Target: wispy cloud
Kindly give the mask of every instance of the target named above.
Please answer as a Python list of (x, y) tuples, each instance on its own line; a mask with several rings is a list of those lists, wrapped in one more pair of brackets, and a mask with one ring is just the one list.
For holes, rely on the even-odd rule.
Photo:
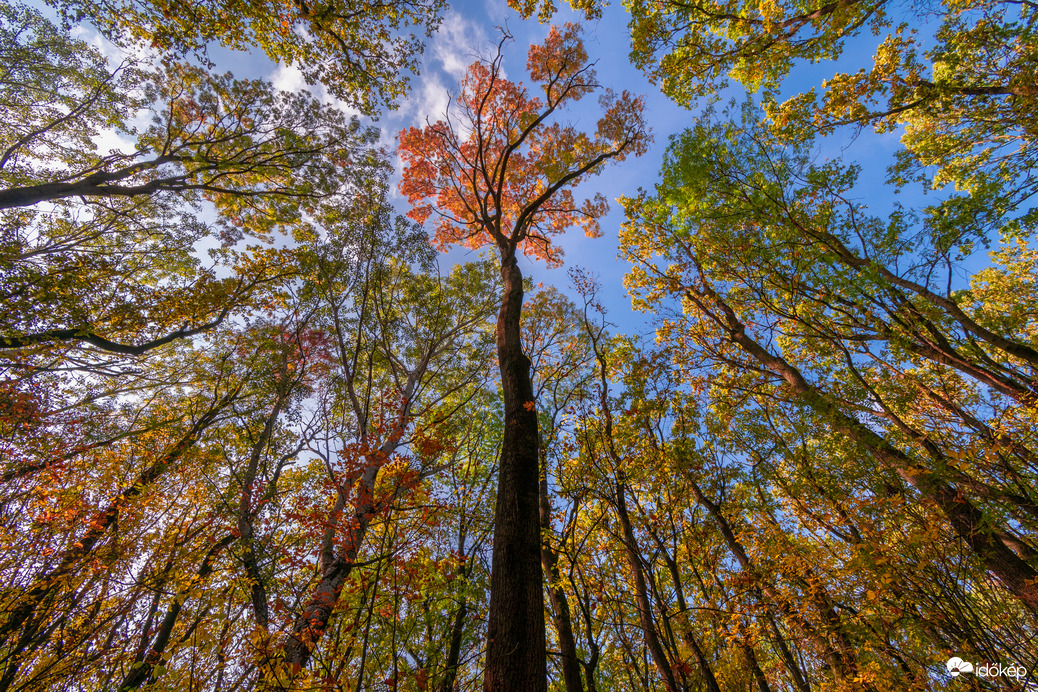
[(429, 52), (433, 60), (439, 63), (439, 67), (456, 80), (461, 80), (468, 66), (479, 57), (480, 53), (488, 44), (488, 38), (485, 29), (455, 11), (449, 11), (445, 17), (437, 34), (433, 37)]

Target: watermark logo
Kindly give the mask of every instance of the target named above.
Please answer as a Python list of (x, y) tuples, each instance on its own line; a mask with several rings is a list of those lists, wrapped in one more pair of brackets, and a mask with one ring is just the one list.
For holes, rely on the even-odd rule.
[(998, 663), (984, 663), (975, 665), (956, 656), (952, 656), (946, 663), (947, 671), (953, 678), (965, 673), (972, 673), (983, 679), (989, 679), (999, 677), (1008, 677), (1020, 680), (1028, 676), (1026, 668), (1015, 664), (1006, 666)]

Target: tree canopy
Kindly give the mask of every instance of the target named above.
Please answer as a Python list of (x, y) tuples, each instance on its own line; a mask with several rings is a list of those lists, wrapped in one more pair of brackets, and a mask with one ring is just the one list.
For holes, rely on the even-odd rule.
[[(569, 2), (588, 25), (512, 23), (494, 45), (446, 51), (477, 11), (432, 0), (367, 3), (58, 0), (51, 9), (3, 2), (0, 12), (0, 690), (535, 692), (870, 692), (1032, 688), (1038, 671), (1038, 257), (1035, 234), (1035, 3), (958, 0), (918, 5), (856, 0)], [(594, 36), (629, 21), (630, 62), (663, 93), (639, 95)], [(577, 229), (617, 256), (636, 321), (615, 300), (619, 274), (568, 248)], [(549, 22), (565, 13), (554, 1), (509, 1), (519, 16)], [(312, 88), (287, 93), (257, 73), (295, 66)], [(648, 106), (665, 97), (687, 109), (676, 133)], [(444, 109), (419, 123), (420, 114), (454, 72)], [(418, 67), (435, 72), (418, 94), (406, 91)], [(660, 170), (656, 179), (631, 174), (636, 156)], [(226, 50), (255, 53), (226, 73)], [(620, 187), (619, 212), (611, 217), (606, 191)]]
[(417, 73), (423, 44), (420, 36), (435, 29), (446, 4), (444, 0), (390, 0), (386, 2), (227, 2), (223, 1), (182, 3), (163, 0), (125, 1), (57, 0), (53, 3), (70, 20), (90, 19), (109, 39), (125, 45), (141, 41), (160, 51), (175, 55), (192, 54), (205, 58), (210, 43), (237, 50), (261, 49), (270, 60), (296, 66), (311, 83), (325, 85), (334, 95), (364, 112), (373, 112), (384, 106), (394, 106), (406, 92), (409, 73)]

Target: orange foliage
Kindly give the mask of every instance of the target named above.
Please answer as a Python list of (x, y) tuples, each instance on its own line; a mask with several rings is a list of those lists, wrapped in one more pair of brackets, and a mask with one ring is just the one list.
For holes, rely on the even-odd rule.
[[(445, 118), (422, 128), (411, 127), (399, 133), (400, 152), (406, 166), (399, 188), (413, 206), (409, 215), (420, 223), (437, 215), (434, 242), (439, 249), (458, 244), (475, 249), (493, 243), (507, 256), (517, 250), (558, 265), (562, 252), (551, 244), (552, 237), (575, 225), (591, 237), (600, 236), (599, 221), (609, 207), (600, 193), (579, 203), (571, 190), (587, 176), (597, 174), (604, 163), (643, 153), (650, 139), (643, 117), (644, 102), (625, 91), (618, 95), (601, 89), (582, 42), (579, 27), (571, 24), (553, 28), (543, 44), (530, 47), (526, 68), (544, 96), (533, 96), (523, 84), (501, 78), (501, 48), (510, 37), (504, 36), (495, 59), (471, 64)], [(558, 111), (600, 89), (602, 116), (593, 135), (553, 121)]]

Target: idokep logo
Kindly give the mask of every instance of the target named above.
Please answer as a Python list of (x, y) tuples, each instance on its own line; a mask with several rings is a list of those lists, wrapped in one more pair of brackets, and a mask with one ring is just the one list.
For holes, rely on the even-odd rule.
[(979, 678), (986, 679), (1000, 677), (1011, 677), (1020, 680), (1027, 676), (1027, 671), (1023, 666), (1015, 665), (1004, 666), (1000, 664), (993, 663), (973, 664), (958, 657), (951, 657), (946, 664), (947, 669), (952, 678), (964, 673), (975, 673)]

